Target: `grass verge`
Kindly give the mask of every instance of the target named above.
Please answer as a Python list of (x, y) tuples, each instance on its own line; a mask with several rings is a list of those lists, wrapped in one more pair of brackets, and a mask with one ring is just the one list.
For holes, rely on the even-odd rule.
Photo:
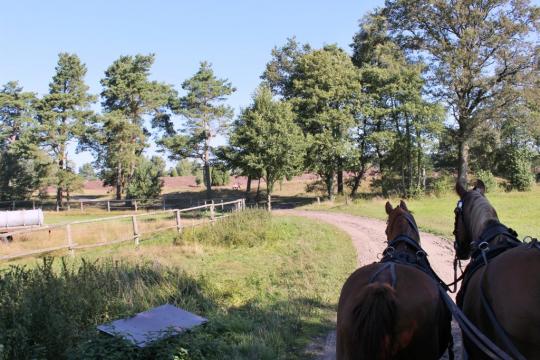
[[(35, 265), (13, 266), (0, 271), (0, 359), (31, 359), (39, 358), (72, 359), (299, 359), (308, 357), (303, 351), (311, 338), (329, 331), (342, 283), (355, 267), (355, 252), (347, 235), (333, 227), (294, 217), (271, 217), (264, 212), (248, 211), (211, 226), (184, 230), (181, 237), (169, 231), (144, 242), (137, 251), (130, 244), (87, 251), (73, 259), (43, 259)], [(139, 312), (164, 303), (171, 303), (209, 318), (208, 324), (186, 335), (159, 342), (143, 350), (138, 350), (116, 339), (96, 332), (95, 325)]]
[[(527, 236), (540, 237), (540, 224), (537, 219), (540, 218), (540, 186), (534, 186), (530, 192), (504, 192), (500, 191), (487, 193), (486, 196), (497, 212), (501, 222), (517, 231), (521, 237)], [(425, 231), (453, 239), (454, 211), (458, 197), (453, 192), (439, 197), (425, 197), (405, 201), (413, 214), (420, 228)], [(357, 199), (347, 204), (342, 200), (331, 203), (326, 202), (319, 205), (313, 205), (306, 207), (310, 210), (321, 210), (344, 213), (375, 218), (386, 220), (387, 216), (384, 209), (384, 205), (387, 200), (378, 198), (371, 200)], [(395, 198), (390, 200), (394, 207), (398, 204), (399, 199)]]

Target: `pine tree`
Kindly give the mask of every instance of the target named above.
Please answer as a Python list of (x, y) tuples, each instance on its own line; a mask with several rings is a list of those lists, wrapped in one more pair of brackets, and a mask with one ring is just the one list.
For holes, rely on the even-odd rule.
[(49, 93), (42, 98), (39, 104), (39, 117), (42, 134), (42, 145), (46, 148), (56, 164), (54, 183), (57, 189), (56, 200), (58, 208), (63, 206), (63, 197), (73, 178), (67, 168), (67, 146), (69, 142), (80, 137), (85, 132), (92, 113), (90, 106), (96, 98), (88, 93), (89, 88), (84, 81), (87, 70), (76, 54), (60, 53), (55, 74), (49, 86)]
[(39, 188), (47, 178), (50, 159), (44, 152), (39, 149), (39, 125), (36, 120), (35, 113), (35, 107), (37, 99), (34, 93), (24, 92), (17, 82), (9, 82), (0, 89), (0, 200), (16, 200), (26, 198)]
[(210, 164), (213, 153), (212, 140), (215, 136), (225, 131), (233, 114), (232, 108), (221, 103), (236, 90), (228, 80), (216, 78), (210, 64), (206, 62), (202, 62), (196, 74), (182, 84), (182, 88), (187, 91), (186, 95), (180, 99), (180, 107), (179, 112), (187, 120), (184, 128), (179, 131), (174, 131), (171, 121), (162, 121), (160, 126), (166, 129), (167, 133), (159, 143), (170, 151), (173, 159), (193, 158), (200, 159), (203, 164), (203, 174), (207, 197), (211, 198), (211, 187)]
[(102, 105), (106, 115), (102, 118), (103, 122), (96, 127), (103, 129), (95, 132), (101, 140), (97, 140), (98, 146), (94, 146), (95, 151), (100, 153), (99, 162), (105, 182), (116, 187), (116, 198), (120, 200), (125, 191), (125, 187), (129, 182), (135, 171), (139, 157), (147, 146), (146, 138), (149, 131), (144, 128), (144, 116), (151, 116), (153, 124), (160, 123), (167, 123), (169, 116), (169, 110), (177, 105), (177, 94), (171, 86), (163, 83), (149, 80), (150, 69), (154, 61), (154, 55), (138, 55), (132, 56), (122, 56), (107, 69), (101, 83), (104, 89), (101, 93)]

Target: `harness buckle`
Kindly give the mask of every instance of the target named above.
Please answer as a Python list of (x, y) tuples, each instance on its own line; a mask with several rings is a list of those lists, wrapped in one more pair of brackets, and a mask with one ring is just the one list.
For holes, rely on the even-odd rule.
[(393, 253), (395, 252), (395, 248), (392, 246), (388, 246), (383, 252), (383, 256), (389, 255), (389, 256), (393, 257)]
[(489, 249), (489, 245), (486, 241), (482, 242), (478, 245), (478, 249), (482, 251), (483, 252), (488, 251)]
[(419, 250), (416, 252), (416, 256), (418, 260), (424, 259), (427, 255), (423, 250)]

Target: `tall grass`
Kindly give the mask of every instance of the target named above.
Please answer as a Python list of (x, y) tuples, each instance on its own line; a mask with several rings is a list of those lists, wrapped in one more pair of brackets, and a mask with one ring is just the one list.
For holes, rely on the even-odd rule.
[[(170, 232), (143, 243), (138, 251), (129, 246), (116, 246), (113, 257), (103, 258), (103, 249), (85, 253), (84, 258), (69, 260), (46, 258), (35, 266), (12, 266), (0, 271), (0, 359), (307, 359), (304, 349), (311, 338), (326, 332), (331, 326), (336, 303), (342, 283), (354, 267), (355, 258), (350, 239), (339, 230), (304, 219), (283, 217), (273, 218), (264, 212), (249, 211), (215, 224), (192, 229), (185, 229), (181, 237)], [(158, 342), (140, 351), (120, 340), (97, 332), (96, 325), (134, 314), (165, 303), (171, 303), (208, 318), (209, 323), (185, 335)], [(200, 251), (191, 253), (188, 249), (199, 246)]]

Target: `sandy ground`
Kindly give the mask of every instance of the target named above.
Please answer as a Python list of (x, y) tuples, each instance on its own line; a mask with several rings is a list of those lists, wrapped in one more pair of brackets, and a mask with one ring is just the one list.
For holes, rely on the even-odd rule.
[[(380, 220), (336, 213), (295, 210), (281, 210), (277, 213), (306, 217), (329, 223), (338, 227), (349, 234), (356, 249), (358, 266), (363, 266), (378, 260), (386, 244), (385, 230), (386, 226), (385, 222)], [(428, 255), (429, 260), (433, 268), (445, 283), (450, 283), (453, 279), (453, 267), (452, 263), (454, 254), (451, 244), (446, 240), (428, 233), (421, 232), (421, 245)], [(324, 338), (319, 339), (309, 347), (308, 351), (318, 360), (335, 360), (335, 331), (333, 331)], [(458, 328), (453, 324), (456, 359), (461, 359), (461, 339)], [(447, 359), (446, 355), (441, 359)]]

